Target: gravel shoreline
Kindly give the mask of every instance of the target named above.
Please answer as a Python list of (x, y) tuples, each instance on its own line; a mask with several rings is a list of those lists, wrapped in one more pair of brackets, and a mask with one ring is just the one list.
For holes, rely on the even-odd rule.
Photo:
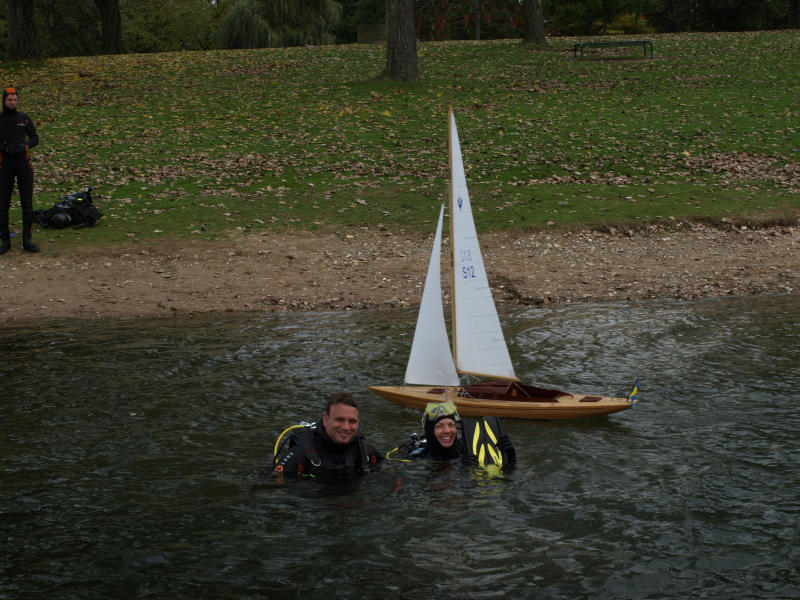
[[(374, 309), (411, 306), (419, 303), (433, 236), (422, 238), (364, 229), (340, 233), (235, 233), (225, 242), (203, 243), (181, 239), (127, 246), (82, 248), (71, 256), (52, 243), (44, 245), (40, 254), (24, 253), (16, 242), (11, 251), (0, 257), (0, 321), (20, 321), (47, 318), (129, 318), (210, 312), (335, 310)], [(677, 223), (673, 226), (650, 226), (643, 230), (496, 232), (480, 235), (484, 258), (497, 304), (539, 305), (570, 302), (642, 300), (660, 298), (697, 299), (710, 297), (800, 293), (800, 228), (791, 226), (756, 229), (732, 226), (723, 228), (694, 223)], [(445, 260), (442, 271), (446, 282), (450, 272)]]

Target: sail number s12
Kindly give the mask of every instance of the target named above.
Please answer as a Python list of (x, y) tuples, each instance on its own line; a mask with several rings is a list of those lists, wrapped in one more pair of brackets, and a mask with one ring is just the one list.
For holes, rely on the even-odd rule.
[(470, 249), (461, 249), (459, 252), (459, 258), (462, 265), (461, 270), (462, 278), (467, 279), (474, 278), (476, 277), (475, 268), (472, 262), (472, 254)]

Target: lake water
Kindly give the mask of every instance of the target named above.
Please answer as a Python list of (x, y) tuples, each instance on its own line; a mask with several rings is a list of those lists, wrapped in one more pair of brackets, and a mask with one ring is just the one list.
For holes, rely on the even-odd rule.
[(625, 395), (638, 375), (642, 378), (639, 407), (604, 418), (564, 423), (503, 422), (518, 452), (518, 468), (498, 480), (458, 467), (388, 463), (379, 472), (337, 486), (304, 481), (281, 486), (265, 476), (277, 435), (289, 424), (319, 418), (325, 398), (335, 390), (353, 391), (362, 403), (362, 423), (370, 440), (388, 450), (420, 430), (419, 415), (368, 393), (369, 384), (401, 384), (415, 320), (414, 311), (212, 316), (129, 321), (64, 321), (35, 328), (4, 325), (0, 348), (0, 477), (0, 598), (482, 598), (800, 598), (800, 416), (800, 303), (796, 296), (752, 299), (731, 298), (692, 303), (603, 304), (505, 310), (501, 315), (519, 377), (526, 381), (583, 392)]

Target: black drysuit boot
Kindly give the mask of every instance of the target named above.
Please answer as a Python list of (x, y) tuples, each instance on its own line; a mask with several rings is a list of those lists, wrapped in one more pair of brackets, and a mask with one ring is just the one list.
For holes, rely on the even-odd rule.
[(9, 250), (11, 246), (10, 243), (10, 234), (7, 214), (4, 215), (0, 214), (0, 235), (2, 238), (0, 241), (0, 255), (3, 254)]
[(32, 224), (33, 220), (32, 211), (23, 210), (23, 249), (29, 252), (35, 253), (40, 251), (40, 247), (31, 241), (32, 233)]

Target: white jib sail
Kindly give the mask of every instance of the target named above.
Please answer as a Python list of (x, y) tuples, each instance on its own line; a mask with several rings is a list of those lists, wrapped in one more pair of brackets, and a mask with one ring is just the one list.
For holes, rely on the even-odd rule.
[(459, 379), (454, 364), (448, 339), (442, 304), (440, 264), (441, 256), (442, 225), (444, 206), (441, 207), (440, 214), (419, 311), (418, 318), (404, 381), (408, 384), (452, 386), (459, 386)]
[(455, 119), (451, 109), (450, 114), (450, 141), (451, 187), (450, 200), (451, 224), (451, 242), (453, 253), (454, 335), (454, 352), (457, 370), (461, 373), (509, 379), (516, 379), (487, 278), (474, 224)]

